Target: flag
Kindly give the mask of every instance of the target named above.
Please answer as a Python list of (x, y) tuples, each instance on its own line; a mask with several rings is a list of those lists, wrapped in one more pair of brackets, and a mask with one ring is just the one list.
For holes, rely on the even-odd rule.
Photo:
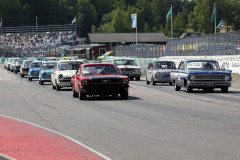
[(168, 20), (168, 18), (171, 14), (172, 16), (172, 5), (166, 17), (166, 23)]
[(217, 27), (218, 28), (220, 28), (223, 23), (223, 21), (221, 20)]
[(131, 14), (132, 22), (132, 28), (136, 28), (137, 22), (137, 14)]
[(72, 20), (72, 24), (76, 22), (76, 17)]
[(212, 23), (214, 18), (215, 12), (215, 4), (214, 7), (212, 14), (212, 19), (211, 17)]

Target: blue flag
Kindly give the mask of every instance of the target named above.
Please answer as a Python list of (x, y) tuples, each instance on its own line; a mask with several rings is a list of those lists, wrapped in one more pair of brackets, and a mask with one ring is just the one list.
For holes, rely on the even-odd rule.
[(223, 21), (221, 20), (217, 27), (218, 28), (220, 28), (223, 23)]
[(137, 15), (135, 14), (131, 14), (132, 22), (132, 28), (136, 28), (137, 19)]
[(168, 18), (171, 14), (172, 16), (172, 7), (171, 7), (166, 17), (166, 23), (168, 20)]
[(212, 23), (214, 18), (215, 12), (215, 5), (212, 13), (212, 19), (211, 17)]

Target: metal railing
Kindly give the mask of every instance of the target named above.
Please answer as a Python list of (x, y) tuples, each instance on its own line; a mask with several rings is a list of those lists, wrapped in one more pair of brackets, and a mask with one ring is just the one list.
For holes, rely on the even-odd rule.
[(163, 45), (149, 45), (147, 46), (118, 46), (113, 48), (114, 50), (115, 55), (119, 57), (126, 57), (143, 58), (157, 58), (163, 56), (165, 56), (165, 46)]
[(52, 25), (36, 26), (27, 26), (11, 27), (2, 27), (2, 33), (0, 34), (6, 34), (10, 33), (13, 34), (26, 33), (30, 34), (31, 33), (35, 33), (52, 32), (62, 32), (75, 31), (76, 33), (76, 25), (74, 24), (67, 24), (65, 25)]
[(180, 38), (172, 39), (168, 39), (166, 46), (157, 45), (133, 46), (118, 46), (114, 48), (114, 52), (116, 56), (122, 57), (123, 56), (127, 57), (144, 58), (156, 58), (164, 56), (203, 56), (208, 55), (212, 56), (221, 55), (240, 55), (240, 31), (234, 31), (236, 32), (231, 32), (215, 34), (211, 34), (193, 37)]

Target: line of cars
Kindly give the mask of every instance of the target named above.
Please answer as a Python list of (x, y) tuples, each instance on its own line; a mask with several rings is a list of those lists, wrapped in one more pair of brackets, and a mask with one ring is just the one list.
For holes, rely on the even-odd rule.
[[(110, 95), (116, 98), (119, 94), (123, 100), (128, 98), (129, 81), (134, 79), (139, 82), (141, 75), (141, 69), (135, 64), (134, 60), (128, 59), (114, 59), (104, 63), (94, 62), (91, 61), (90, 63), (86, 60), (71, 60), (49, 61), (31, 61), (27, 60), (23, 61), (19, 59), (13, 59), (11, 63), (21, 63), (20, 68), (20, 76), (23, 77), (28, 76), (28, 80), (32, 82), (32, 79), (38, 79), (40, 85), (42, 85), (46, 82), (52, 82), (52, 88), (58, 91), (65, 87), (72, 87), (73, 97), (77, 97), (81, 100), (85, 100), (87, 95), (93, 96), (95, 95), (106, 96)], [(187, 92), (192, 92), (194, 88), (201, 89), (211, 92), (216, 88), (220, 88), (223, 93), (227, 93), (228, 89), (231, 85), (231, 71), (220, 69), (218, 62), (214, 60), (185, 60), (179, 63), (178, 69), (173, 61), (166, 61), (158, 60), (149, 63), (146, 72), (146, 81), (147, 85), (151, 84), (156, 86), (156, 83), (168, 83), (174, 86), (175, 91), (179, 91), (185, 87)], [(6, 61), (5, 67), (6, 69), (11, 68), (12, 64), (8, 64), (11, 59)]]
[(23, 61), (19, 59), (14, 58), (15, 62), (12, 61), (12, 58), (10, 58), (5, 61), (4, 68), (8, 69), (7, 68), (9, 62), (11, 62), (10, 67), (13, 63), (17, 63), (18, 61), (22, 61), (22, 64), (20, 66), (20, 77), (27, 77), (29, 81), (31, 81), (36, 78), (41, 86), (46, 82), (52, 82), (52, 89), (58, 91), (65, 87), (72, 87), (73, 97), (79, 97), (80, 100), (85, 100), (87, 95), (93, 96), (97, 95), (102, 96), (108, 96), (110, 95), (116, 99), (120, 93), (121, 99), (128, 99), (129, 81), (128, 76), (124, 76), (119, 69), (116, 64), (104, 63), (96, 63), (90, 62), (90, 63), (86, 60), (71, 60), (49, 61), (33, 61), (27, 60)]

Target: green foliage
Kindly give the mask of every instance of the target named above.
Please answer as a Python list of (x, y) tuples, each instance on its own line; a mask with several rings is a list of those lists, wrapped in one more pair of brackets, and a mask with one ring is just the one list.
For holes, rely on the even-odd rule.
[(172, 4), (173, 7), (173, 21), (174, 37), (179, 37), (184, 32), (191, 30), (195, 32), (210, 33), (214, 33), (214, 23), (211, 19), (214, 3), (216, 6), (217, 18), (216, 20), (218, 24), (222, 18), (224, 27), (227, 31), (240, 29), (240, 5), (239, 0), (190, 0), (192, 1), (184, 0), (0, 0), (0, 19), (3, 19), (3, 27), (9, 26), (8, 27), (35, 25), (36, 23), (36, 17), (38, 17), (38, 25), (70, 24), (76, 14), (77, 18), (77, 25), (81, 36), (86, 36), (90, 32), (102, 32), (106, 33), (111, 32), (135, 32), (135, 29), (131, 29), (131, 14), (137, 13), (137, 26), (138, 32), (164, 32), (168, 38), (171, 36), (171, 21), (166, 22), (166, 16)]

